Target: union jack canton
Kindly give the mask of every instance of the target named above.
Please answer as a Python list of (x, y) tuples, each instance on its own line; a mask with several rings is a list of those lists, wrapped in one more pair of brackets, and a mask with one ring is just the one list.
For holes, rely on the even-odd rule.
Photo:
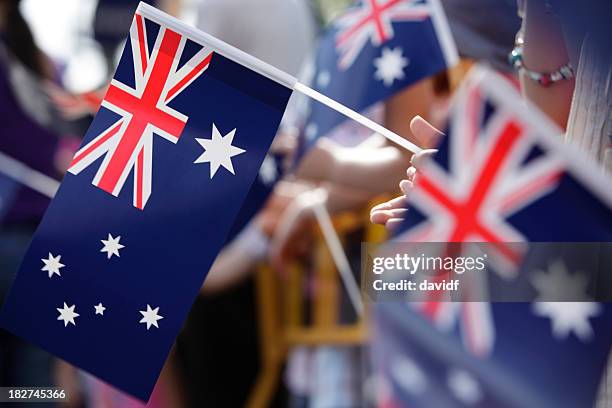
[(154, 133), (173, 143), (177, 143), (188, 120), (187, 116), (167, 105), (183, 91), (209, 67), (213, 52), (209, 47), (204, 46), (179, 69), (178, 66), (188, 38), (164, 26), (160, 28), (151, 51), (144, 17), (136, 13), (130, 29), (129, 37), (135, 80), (135, 87), (126, 84), (117, 79), (113, 79), (101, 105), (118, 114), (120, 118), (77, 152), (68, 170), (72, 174), (78, 174), (103, 155), (105, 160), (101, 163), (92, 183), (105, 191), (116, 196), (120, 193), (129, 174), (133, 170), (134, 178), (133, 205), (143, 210), (151, 194), (152, 186), (153, 144)]

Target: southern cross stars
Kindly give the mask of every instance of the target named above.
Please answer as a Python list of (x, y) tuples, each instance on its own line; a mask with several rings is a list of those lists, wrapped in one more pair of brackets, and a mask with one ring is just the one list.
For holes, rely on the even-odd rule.
[(159, 315), (159, 307), (152, 309), (148, 303), (146, 311), (139, 311), (143, 316), (139, 323), (145, 323), (147, 326), (147, 330), (149, 330), (151, 326), (156, 326), (154, 327), (159, 328), (157, 321), (163, 319), (163, 316)]
[(245, 152), (245, 150), (232, 145), (233, 139), (237, 130), (234, 129), (226, 135), (222, 136), (216, 127), (216, 126), (213, 122), (212, 139), (204, 139), (196, 138), (196, 141), (206, 150), (195, 161), (194, 163), (210, 163), (210, 178), (212, 179), (221, 165), (231, 173), (235, 174), (231, 158)]
[(62, 268), (66, 266), (60, 262), (61, 258), (61, 255), (54, 257), (50, 252), (47, 259), (41, 259), (44, 264), (41, 270), (48, 272), (49, 279), (55, 274), (61, 277), (60, 270)]
[(64, 301), (63, 308), (56, 308), (59, 313), (57, 320), (62, 320), (64, 323), (65, 327), (67, 327), (69, 323), (76, 326), (76, 324), (74, 319), (79, 316), (79, 314), (75, 312), (75, 305), (68, 307), (66, 303)]
[(107, 258), (110, 259), (114, 255), (120, 258), (119, 250), (125, 248), (125, 246), (119, 243), (121, 236), (113, 237), (109, 232), (107, 240), (101, 240), (104, 246), (99, 252), (107, 252)]
[[(146, 309), (139, 311), (142, 316), (139, 323), (145, 324), (148, 331), (152, 326), (159, 328), (158, 321), (164, 318), (159, 312), (160, 307), (152, 308), (148, 303)], [(107, 239), (101, 240), (103, 247), (100, 252), (106, 253), (108, 260), (113, 256), (120, 257), (119, 251), (126, 247), (120, 243), (121, 236), (114, 237), (109, 233)], [(69, 306), (65, 301), (62, 308), (55, 308), (59, 314), (57, 319), (63, 322), (65, 328), (70, 324), (76, 326), (76, 318), (80, 316), (76, 311), (76, 304)], [(60, 276), (60, 269), (66, 266), (61, 263), (61, 255), (54, 256), (50, 251), (47, 259), (41, 259), (44, 265), (41, 270), (48, 273), (50, 279), (54, 275)], [(103, 316), (107, 309), (101, 301), (97, 305), (93, 305), (96, 316)], [(221, 140), (229, 139), (229, 146), (234, 149), (238, 149), (231, 146), (231, 139), (235, 130)], [(239, 149), (239, 153), (231, 153), (235, 155), (244, 151)], [(226, 166), (223, 162), (218, 165)], [(217, 136), (220, 137), (217, 131)]]
[(95, 315), (101, 315), (103, 316), (106, 309), (101, 302), (97, 305), (94, 305), (95, 311)]

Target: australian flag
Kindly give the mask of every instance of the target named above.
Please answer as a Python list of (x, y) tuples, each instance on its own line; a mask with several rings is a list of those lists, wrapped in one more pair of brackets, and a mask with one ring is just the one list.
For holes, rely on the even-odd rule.
[(7, 213), (11, 206), (16, 196), (17, 191), (19, 186), (17, 182), (7, 176), (0, 173), (0, 225), (2, 224), (2, 220)]
[(228, 243), (236, 237), (264, 206), (273, 191), (276, 184), (282, 177), (284, 172), (284, 168), (283, 163), (286, 156), (281, 153), (275, 153), (269, 152), (265, 157), (258, 172), (257, 176), (253, 182), (250, 190), (238, 214), (227, 238)]
[[(507, 79), (479, 66), (469, 77), (453, 102), (447, 135), (440, 143), (437, 155), (420, 170), (410, 197), (408, 215), (396, 239), (401, 242), (450, 242), (467, 246), (468, 242), (484, 243), (489, 265), (479, 285), (499, 295), (520, 281), (533, 301), (523, 301), (526, 297), (515, 297), (515, 303), (501, 302), (491, 293), (485, 302), (481, 297), (461, 302), (441, 301), (435, 297), (411, 304), (389, 303), (377, 305), (373, 356), (382, 384), (381, 405), (388, 407), (593, 407), (612, 342), (612, 307), (609, 296), (597, 300), (586, 294), (589, 284), (578, 272), (591, 264), (600, 265), (606, 258), (609, 266), (609, 244), (612, 240), (612, 185), (589, 160), (562, 143), (560, 131), (554, 127), (538, 112), (523, 105), (518, 93)], [(571, 246), (588, 245), (595, 257), (588, 262), (579, 262), (567, 256), (568, 251), (546, 251), (569, 241)]]
[[(455, 64), (458, 59), (456, 49), (442, 7), (437, 0), (362, 0), (357, 2), (333, 22), (319, 43), (314, 60), (315, 69), (311, 86), (316, 90), (356, 111), (362, 111), (422, 79), (442, 71)], [(304, 154), (320, 136), (324, 136), (336, 126), (345, 120), (343, 116), (321, 104), (310, 101), (299, 153)]]
[[(147, 401), (172, 344), (211, 265), (224, 242), (272, 142), (291, 93), (284, 80), (271, 79), (274, 69), (142, 3), (135, 14), (121, 60), (101, 106), (70, 166), (67, 175), (35, 235), (0, 316), (0, 325), (134, 396)], [(248, 61), (249, 67), (235, 61)]]

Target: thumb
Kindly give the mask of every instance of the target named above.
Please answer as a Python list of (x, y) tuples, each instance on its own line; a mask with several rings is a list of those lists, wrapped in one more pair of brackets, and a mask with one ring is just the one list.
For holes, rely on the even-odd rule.
[(436, 149), (426, 149), (412, 156), (411, 161), (412, 166), (417, 169), (420, 169), (423, 165), (425, 163), (433, 158), (433, 156), (439, 151)]

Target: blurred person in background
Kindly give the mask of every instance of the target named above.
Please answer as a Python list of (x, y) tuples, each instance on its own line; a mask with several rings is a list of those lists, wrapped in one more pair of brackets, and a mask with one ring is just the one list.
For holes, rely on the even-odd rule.
[(612, 17), (612, 3), (603, 1), (593, 0), (577, 3), (565, 0), (547, 1), (519, 0), (520, 14), (523, 19), (523, 26), (518, 34), (513, 59), (520, 73), (522, 89), (526, 98), (535, 104), (566, 132), (566, 140), (584, 151), (608, 171), (612, 171), (612, 88), (610, 84), (612, 73), (612, 46), (610, 42), (609, 22)]
[[(64, 170), (61, 135), (63, 125), (43, 91), (43, 82), (56, 79), (52, 64), (36, 45), (31, 32), (21, 13), (19, 0), (0, 0), (0, 116), (2, 123), (0, 130), (0, 151), (37, 171), (53, 178), (59, 178)], [(0, 302), (2, 302), (29, 242), (49, 202), (49, 198), (24, 186), (18, 186), (15, 197), (0, 223)], [(48, 354), (0, 329), (0, 385), (5, 386), (34, 386), (49, 387), (56, 383), (53, 375), (55, 366), (54, 359)], [(78, 392), (73, 392), (72, 407), (79, 404)]]
[[(565, 140), (583, 151), (608, 174), (612, 171), (612, 50), (609, 23), (612, 18), (612, 3), (603, 1), (593, 0), (577, 3), (565, 0), (547, 1), (519, 0), (519, 13), (524, 22), (517, 36), (515, 48), (511, 57), (520, 74), (523, 95), (545, 113), (565, 131)], [(612, 387), (611, 359), (603, 376), (597, 407), (609, 407)]]
[[(395, 190), (398, 181), (402, 178), (412, 153), (389, 142), (384, 138), (353, 122), (346, 121), (319, 140), (313, 148), (307, 153), (295, 172), (296, 179), (304, 184), (324, 189), (327, 194), (326, 208), (330, 213), (335, 214), (346, 211), (360, 212), (372, 199)], [(363, 386), (364, 360), (362, 347), (354, 346), (318, 345), (313, 347), (296, 347), (290, 353), (286, 375), (286, 380), (293, 394), (292, 407), (311, 407), (315, 408), (363, 406), (362, 393)], [(396, 133), (421, 146), (427, 146), (430, 142), (425, 139), (416, 139), (409, 133), (406, 118), (416, 115), (430, 117), (434, 103), (433, 79), (427, 78), (409, 86), (392, 97), (368, 109), (366, 115)], [(275, 224), (271, 250), (275, 265), (279, 269), (292, 260), (296, 243), (300, 242), (301, 227), (313, 219), (312, 209), (301, 201), (299, 194)], [(345, 244), (345, 250), (354, 270), (359, 271), (360, 245), (363, 230)], [(355, 322), (356, 314), (343, 291), (337, 324)], [(291, 222), (290, 232), (285, 231), (287, 222)], [(311, 283), (316, 288), (316, 282)]]

